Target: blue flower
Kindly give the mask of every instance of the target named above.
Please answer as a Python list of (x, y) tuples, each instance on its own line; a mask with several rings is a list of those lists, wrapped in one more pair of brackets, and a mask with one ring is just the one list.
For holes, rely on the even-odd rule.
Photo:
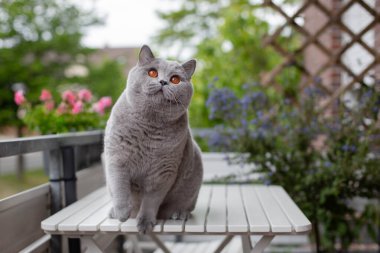
[[(319, 96), (324, 96), (325, 94), (322, 90), (317, 87), (313, 86), (309, 87), (307, 87), (304, 89), (304, 93), (308, 96), (310, 97)], [(319, 82), (319, 79), (318, 80)]]
[(236, 141), (237, 139), (238, 141), (239, 137), (237, 133), (232, 133), (231, 135), (231, 139)]
[(318, 84), (322, 82), (322, 78), (320, 76), (316, 76), (316, 78), (315, 76), (313, 80), (314, 82), (314, 83)]
[(348, 145), (346, 144), (341, 147), (342, 151), (347, 152), (356, 152), (357, 149), (355, 145)]
[(243, 128), (246, 128), (247, 126), (247, 120), (245, 119), (241, 119), (241, 123)]
[(224, 119), (228, 119), (228, 120), (236, 118), (238, 114), (236, 112), (239, 108), (239, 101), (234, 92), (227, 88), (220, 89), (215, 89), (211, 92), (209, 97), (205, 105), (210, 108), (210, 113), (209, 118), (212, 119), (219, 118)]
[(260, 140), (264, 139), (264, 138), (266, 135), (266, 131), (260, 127), (260, 128), (255, 131), (253, 131), (250, 133), (250, 137), (254, 139)]
[(304, 93), (308, 96), (312, 96), (313, 94), (312, 89), (310, 87), (306, 87), (304, 90)]

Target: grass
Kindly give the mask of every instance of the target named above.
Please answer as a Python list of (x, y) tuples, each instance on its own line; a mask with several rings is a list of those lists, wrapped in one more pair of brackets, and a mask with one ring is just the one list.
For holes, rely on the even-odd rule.
[(10, 174), (0, 175), (0, 199), (2, 199), (9, 196), (28, 189), (41, 184), (48, 182), (48, 178), (42, 168), (37, 170), (25, 171), (24, 179), (22, 181), (18, 180), (15, 174)]

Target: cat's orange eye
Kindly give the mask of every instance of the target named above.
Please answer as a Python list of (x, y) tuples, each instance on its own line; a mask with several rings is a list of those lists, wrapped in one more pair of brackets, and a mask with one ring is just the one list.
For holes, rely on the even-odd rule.
[(179, 76), (177, 75), (175, 75), (170, 78), (170, 82), (174, 84), (179, 84), (179, 83), (181, 80)]
[(148, 71), (148, 75), (151, 77), (155, 78), (159, 75), (158, 74), (157, 70), (153, 69), (152, 69)]

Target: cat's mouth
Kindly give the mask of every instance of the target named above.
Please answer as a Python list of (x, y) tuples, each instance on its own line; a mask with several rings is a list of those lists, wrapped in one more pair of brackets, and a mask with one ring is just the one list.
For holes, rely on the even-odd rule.
[(161, 101), (158, 103), (163, 103), (173, 105), (179, 104), (177, 103), (179, 102), (172, 98), (167, 98), (162, 90), (160, 90), (158, 91), (153, 94), (148, 94), (149, 96), (153, 98), (156, 97), (157, 101)]
[(162, 89), (162, 93), (163, 97), (166, 102), (167, 103), (173, 105), (175, 105), (179, 103), (178, 100), (175, 95), (173, 91), (171, 91), (168, 89)]
[(151, 97), (153, 99), (160, 103), (162, 103), (170, 105), (177, 105), (180, 103), (173, 92), (170, 89), (164, 88), (160, 85), (159, 86), (155, 84), (150, 84), (152, 85), (148, 86), (147, 95)]

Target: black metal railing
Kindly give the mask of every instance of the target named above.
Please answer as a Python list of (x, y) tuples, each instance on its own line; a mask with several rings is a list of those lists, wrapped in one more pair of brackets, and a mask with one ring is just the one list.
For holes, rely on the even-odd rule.
[[(80, 132), (64, 134), (38, 136), (34, 137), (20, 138), (0, 141), (0, 158), (28, 153), (44, 151), (44, 161), (45, 169), (49, 177), (51, 194), (50, 207), (51, 214), (53, 214), (77, 200), (76, 181), (76, 171), (88, 166), (93, 163), (100, 161), (100, 155), (103, 149), (103, 131), (98, 131)], [(52, 236), (51, 243), (51, 248), (52, 252), (61, 252), (62, 246), (62, 241), (61, 236)], [(80, 244), (78, 239), (69, 239), (69, 244), (70, 252), (80, 252)]]

